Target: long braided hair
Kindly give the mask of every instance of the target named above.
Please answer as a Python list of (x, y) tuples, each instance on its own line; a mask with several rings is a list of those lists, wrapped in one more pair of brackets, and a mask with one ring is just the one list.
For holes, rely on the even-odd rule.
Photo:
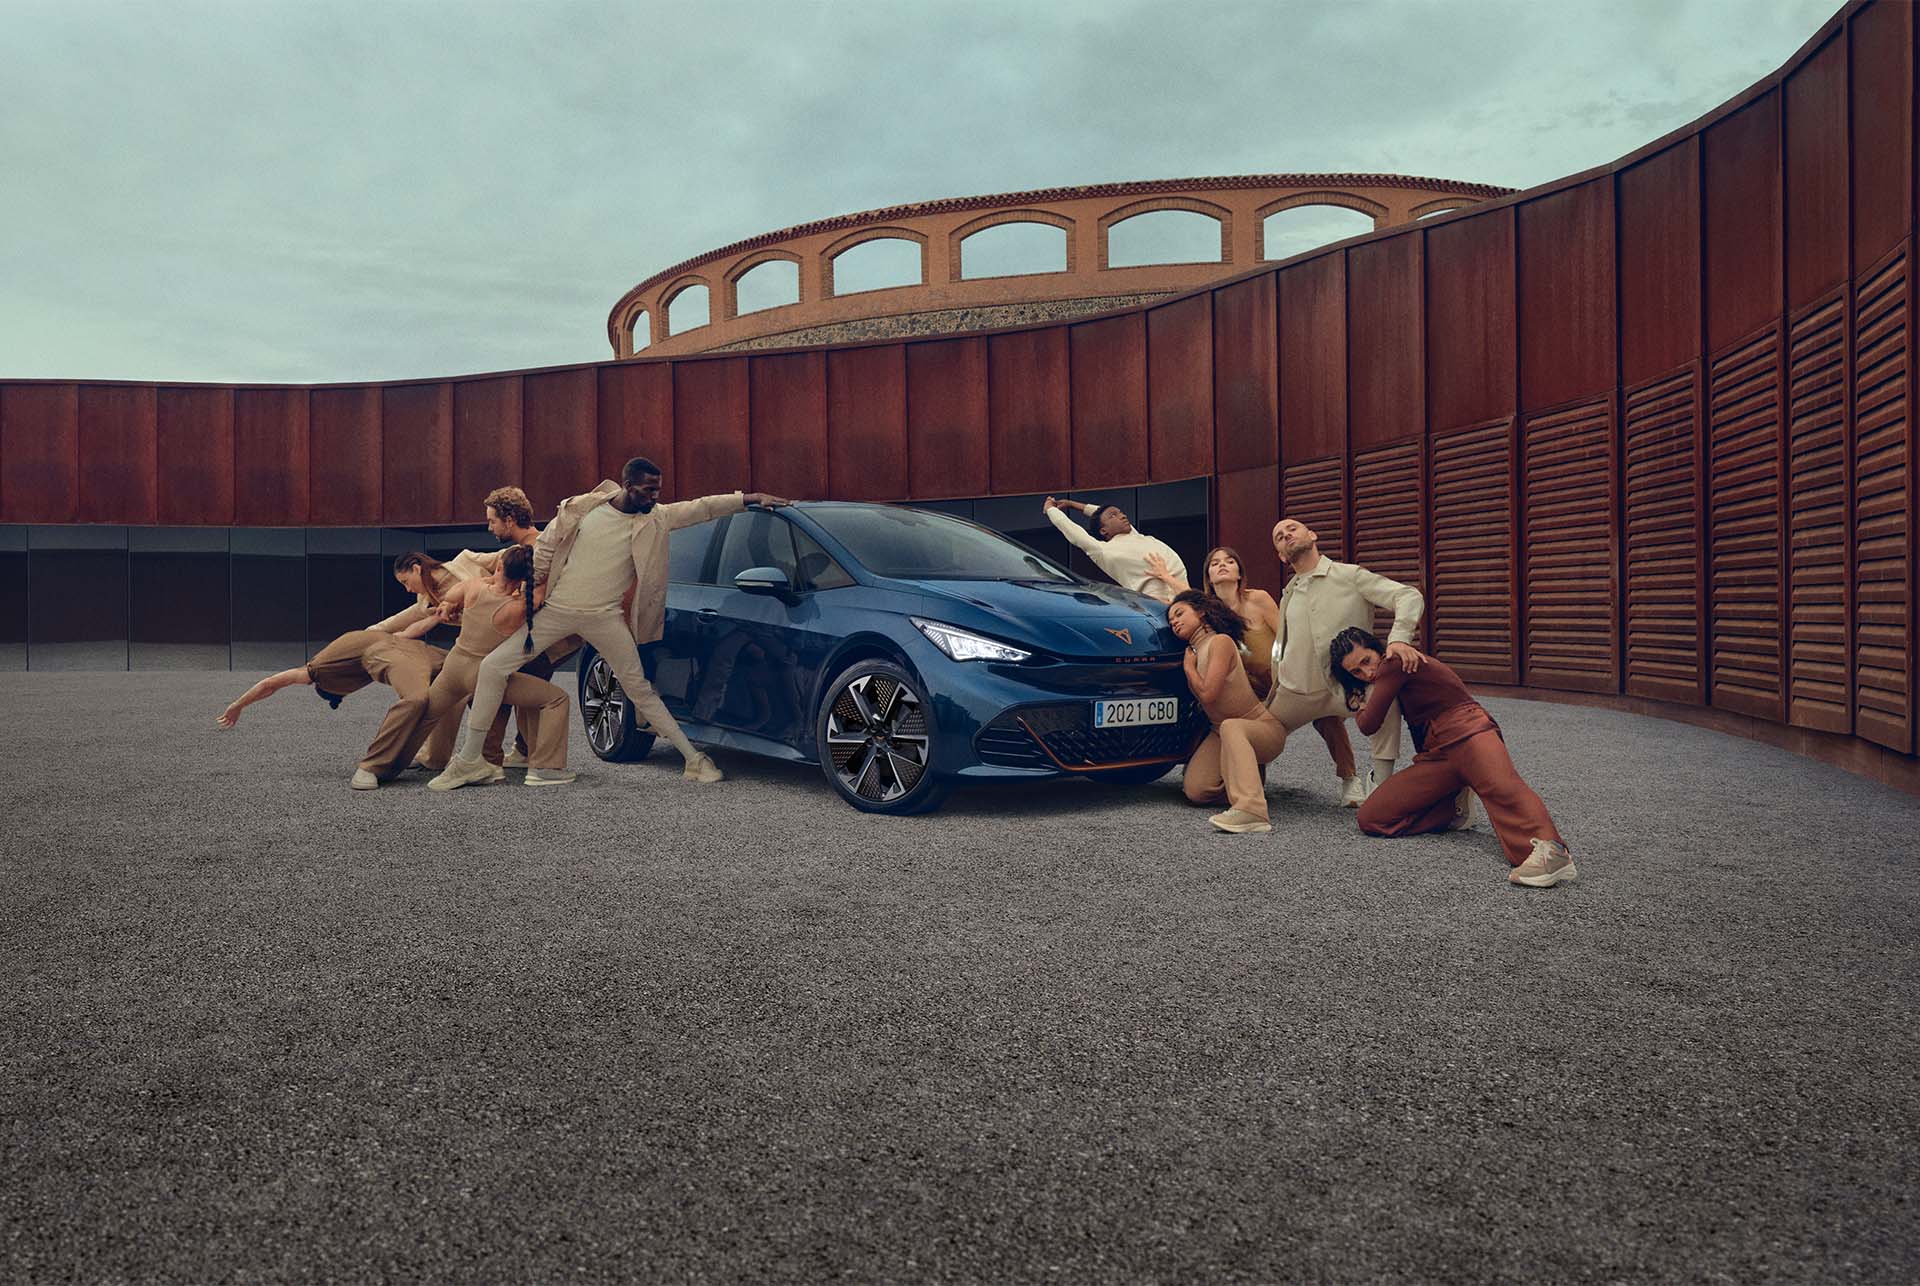
[(525, 635), (523, 643), (523, 653), (532, 651), (532, 626), (537, 607), (534, 600), (534, 587), (532, 571), (532, 551), (525, 546), (515, 545), (506, 550), (501, 561), (502, 576), (509, 583), (518, 582), (523, 596), (525, 615)]

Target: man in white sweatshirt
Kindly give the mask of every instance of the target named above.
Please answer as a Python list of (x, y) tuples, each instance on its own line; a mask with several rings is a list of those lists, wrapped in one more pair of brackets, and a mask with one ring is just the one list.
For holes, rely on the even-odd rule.
[[(1170, 583), (1148, 570), (1147, 560), (1157, 553), (1175, 576), (1185, 580), (1186, 570), (1178, 555), (1164, 542), (1136, 530), (1118, 505), (1097, 505), (1048, 497), (1042, 506), (1050, 522), (1077, 548), (1081, 549), (1106, 575), (1123, 587), (1148, 595), (1163, 603), (1170, 603), (1177, 592)], [(1100, 536), (1096, 538), (1066, 515), (1066, 508), (1076, 508), (1092, 518)]]

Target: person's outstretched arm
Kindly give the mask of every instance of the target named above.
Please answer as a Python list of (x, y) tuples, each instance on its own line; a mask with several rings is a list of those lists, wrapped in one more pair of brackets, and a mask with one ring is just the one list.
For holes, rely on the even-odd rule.
[(397, 634), (431, 616), (431, 610), (423, 606), (417, 601), (399, 612), (366, 628), (384, 632)]
[(303, 666), (282, 671), (261, 680), (250, 688), (238, 699), (229, 705), (216, 721), (220, 727), (230, 729), (236, 725), (244, 708), (269, 696), (288, 686), (309, 685), (313, 682)]
[(1049, 496), (1043, 506), (1049, 520), (1073, 546), (1082, 550), (1097, 563), (1101, 562), (1100, 555), (1104, 548), (1081, 524), (1076, 523), (1065, 514), (1064, 509), (1069, 505), (1080, 507), (1078, 502), (1063, 502)]

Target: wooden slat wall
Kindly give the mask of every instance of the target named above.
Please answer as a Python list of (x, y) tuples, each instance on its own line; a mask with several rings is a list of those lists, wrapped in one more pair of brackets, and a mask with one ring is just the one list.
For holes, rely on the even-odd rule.
[(1781, 681), (1780, 417), (1778, 395), (1779, 333), (1771, 326), (1713, 360), (1710, 374), (1708, 468), (1708, 506), (1711, 585), (1709, 592), (1713, 705), (1778, 721), (1784, 716)]
[(1525, 681), (1534, 685), (1570, 690), (1609, 692), (1618, 690), (1614, 643), (1618, 614), (1614, 575), (1612, 416), (1610, 398), (1602, 397), (1526, 419), (1523, 434), (1524, 484)]
[(1518, 682), (1512, 600), (1512, 421), (1506, 418), (1434, 435), (1430, 442), (1431, 520), (1429, 616), (1434, 650), (1466, 679), (1510, 684)]
[(1868, 272), (1855, 294), (1853, 350), (1855, 399), (1852, 436), (1855, 639), (1859, 663), (1855, 679), (1856, 721), (1859, 735), (1896, 751), (1914, 752), (1913, 535), (1911, 382), (1909, 338), (1912, 290), (1905, 246)]
[(1848, 665), (1847, 553), (1846, 298), (1836, 291), (1800, 312), (1789, 327), (1787, 418), (1787, 542), (1791, 552), (1788, 566), (1788, 720), (1795, 725), (1835, 732), (1851, 730)]
[[(1377, 573), (1427, 592), (1424, 551), (1426, 533), (1421, 442), (1414, 440), (1354, 453), (1352, 475), (1352, 523), (1351, 560)], [(1374, 617), (1375, 632), (1384, 639), (1393, 619), (1391, 613), (1379, 610)]]
[(1281, 517), (1298, 520), (1317, 533), (1320, 552), (1340, 562), (1347, 559), (1345, 521), (1345, 462), (1343, 456), (1287, 465), (1282, 472)]
[(1701, 618), (1698, 606), (1698, 481), (1695, 463), (1698, 422), (1697, 370), (1691, 366), (1675, 374), (1643, 383), (1625, 396), (1625, 689), (1631, 695), (1689, 703), (1699, 703), (1704, 688), (1699, 662)]

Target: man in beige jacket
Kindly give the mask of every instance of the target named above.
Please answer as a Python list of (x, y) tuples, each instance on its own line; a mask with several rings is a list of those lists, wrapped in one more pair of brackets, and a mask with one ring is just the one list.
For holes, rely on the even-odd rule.
[[(1333, 637), (1349, 627), (1371, 628), (1374, 607), (1395, 613), (1387, 650), (1410, 672), (1418, 668), (1421, 654), (1411, 646), (1425, 608), (1420, 591), (1353, 564), (1336, 562), (1318, 551), (1316, 533), (1296, 519), (1284, 518), (1272, 529), (1273, 548), (1294, 573), (1279, 598), (1280, 626), (1272, 651), (1273, 684), (1267, 704), (1290, 733), (1322, 716), (1349, 717), (1343, 693), (1332, 672), (1329, 650)], [(1392, 775), (1399, 752), (1403, 723), (1397, 703), (1389, 708), (1384, 723), (1370, 739), (1374, 785)], [(1343, 779), (1342, 806), (1359, 808), (1370, 788), (1361, 776)]]
[[(487, 731), (502, 702), (507, 678), (526, 661), (568, 635), (578, 635), (606, 659), (637, 715), (682, 752), (687, 779), (715, 783), (723, 776), (711, 759), (694, 748), (644, 675), (637, 646), (658, 640), (664, 631), (670, 531), (743, 510), (748, 504), (783, 505), (790, 502), (765, 493), (737, 493), (660, 505), (661, 468), (643, 457), (626, 463), (621, 482), (605, 481), (589, 493), (567, 499), (535, 541), (533, 570), (538, 609), (527, 630), (506, 639), (482, 662), (461, 749), (437, 780), (450, 786), (489, 780), (492, 773), (480, 755)], [(630, 592), (630, 604), (623, 615), (620, 604)]]
[[(1185, 565), (1171, 546), (1134, 528), (1126, 514), (1117, 505), (1099, 505), (1048, 496), (1043, 504), (1043, 511), (1055, 528), (1117, 584), (1169, 604), (1176, 593), (1172, 585), (1149, 569), (1148, 559), (1155, 556), (1164, 560), (1173, 575), (1185, 580)], [(1078, 509), (1092, 519), (1099, 533), (1098, 539), (1065, 515), (1068, 508)]]

